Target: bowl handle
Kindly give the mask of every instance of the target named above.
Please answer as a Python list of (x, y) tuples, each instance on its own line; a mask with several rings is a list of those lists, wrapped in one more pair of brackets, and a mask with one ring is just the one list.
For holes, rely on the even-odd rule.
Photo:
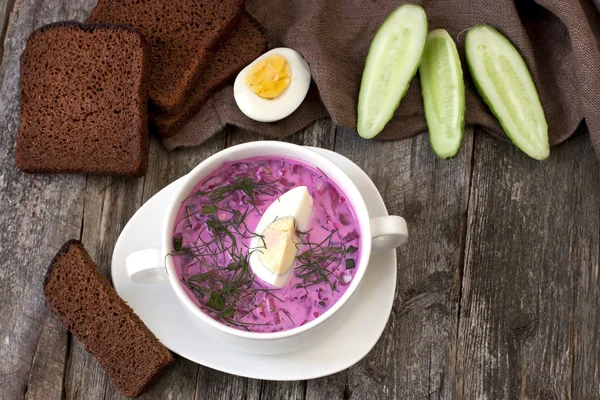
[(140, 284), (147, 284), (168, 283), (169, 279), (165, 265), (164, 258), (162, 254), (162, 250), (157, 248), (152, 248), (135, 252), (127, 256), (125, 263), (128, 277), (134, 282)]
[(371, 218), (370, 222), (373, 244), (373, 248), (376, 250), (386, 250), (396, 248), (405, 243), (408, 238), (408, 231), (406, 221), (402, 217), (393, 215), (395, 216), (386, 216)]

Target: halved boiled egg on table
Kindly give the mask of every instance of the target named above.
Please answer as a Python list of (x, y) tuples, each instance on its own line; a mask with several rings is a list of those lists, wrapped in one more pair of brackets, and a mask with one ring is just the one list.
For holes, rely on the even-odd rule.
[(242, 112), (251, 119), (261, 122), (273, 122), (283, 119), (295, 111), (300, 105), (306, 96), (310, 85), (311, 77), (309, 66), (305, 59), (296, 51), (288, 48), (275, 48), (262, 55), (246, 67), (238, 74), (233, 87), (235, 101)]

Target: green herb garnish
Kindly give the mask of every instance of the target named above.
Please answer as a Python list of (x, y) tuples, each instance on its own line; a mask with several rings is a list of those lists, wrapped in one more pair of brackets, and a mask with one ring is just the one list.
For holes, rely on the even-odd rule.
[(215, 206), (203, 206), (202, 208), (202, 212), (206, 214), (210, 214), (218, 212), (217, 211), (217, 207)]
[[(183, 238), (173, 237), (174, 249), (171, 255), (183, 255), (194, 259), (201, 271), (191, 276), (184, 276), (180, 279), (196, 296), (203, 306), (212, 311), (218, 319), (228, 324), (246, 329), (250, 326), (265, 324), (239, 322), (242, 318), (255, 310), (256, 297), (261, 292), (281, 301), (273, 292), (278, 289), (265, 287), (257, 280), (249, 265), (250, 252), (247, 245), (239, 242), (240, 238), (248, 240), (261, 236), (253, 233), (246, 224), (246, 216), (256, 209), (256, 202), (261, 195), (275, 196), (281, 192), (273, 182), (256, 182), (247, 177), (238, 176), (229, 184), (210, 190), (195, 191), (189, 198), (202, 195), (202, 202), (209, 201), (198, 210), (193, 211), (189, 203), (185, 205), (186, 216), (176, 223), (187, 221), (185, 229), (192, 228), (192, 217), (201, 213), (205, 215), (203, 224), (194, 228), (197, 232), (197, 239), (183, 247)], [(229, 208), (229, 200), (239, 195), (248, 196), (237, 209)]]
[(274, 185), (278, 180), (278, 179), (272, 182), (257, 182), (248, 177), (242, 176), (238, 176), (229, 184), (213, 190), (208, 193), (203, 193), (202, 196), (208, 196), (213, 205), (221, 204), (226, 199), (230, 197), (237, 192), (241, 192), (248, 196), (250, 201), (255, 201), (258, 195), (267, 195), (274, 196), (283, 192)]
[(292, 318), (291, 317), (291, 316), (287, 310), (282, 309), (281, 311), (285, 314), (292, 324), (294, 326), (296, 326)]
[[(187, 199), (201, 195), (200, 208), (185, 203), (185, 214), (176, 225), (184, 221), (186, 232), (186, 242), (184, 247), (182, 237), (173, 236), (173, 250), (170, 254), (185, 256), (193, 260), (194, 273), (190, 275), (183, 271), (181, 281), (196, 297), (202, 306), (219, 320), (229, 325), (249, 330), (250, 326), (269, 325), (242, 321), (247, 316), (256, 310), (262, 296), (282, 301), (275, 293), (278, 289), (265, 285), (256, 278), (249, 264), (251, 253), (248, 241), (257, 236), (246, 224), (246, 217), (257, 210), (257, 206), (266, 197), (277, 196), (283, 192), (276, 185), (279, 179), (269, 182), (261, 181), (257, 182), (246, 176), (237, 176), (228, 184), (194, 192)], [(305, 289), (326, 282), (333, 292), (338, 289), (337, 272), (345, 262), (346, 269), (355, 268), (354, 261), (346, 256), (359, 250), (354, 246), (346, 246), (337, 229), (331, 230), (323, 226), (329, 236), (317, 243), (310, 242), (310, 232), (297, 232), (301, 239), (297, 245), (300, 252), (296, 257), (294, 273), (300, 281), (296, 287)], [(281, 309), (287, 318), (296, 326), (289, 313)], [(209, 178), (205, 184), (214, 178)]]
[(355, 263), (354, 259), (348, 258), (350, 259), (346, 259), (345, 264), (346, 266), (346, 270), (353, 269), (355, 268)]
[(173, 240), (173, 247), (175, 251), (177, 251), (181, 250), (183, 241), (183, 238), (181, 237), (175, 237), (174, 235)]
[(333, 292), (337, 278), (334, 272), (333, 272), (345, 257), (346, 251), (337, 228), (329, 233), (329, 235), (319, 243), (312, 243), (306, 238), (310, 235), (298, 232), (303, 241), (297, 246), (307, 248), (302, 253), (298, 254), (294, 273), (297, 278), (301, 279), (301, 283), (297, 283), (296, 287), (305, 289), (311, 286), (325, 282), (327, 282)]

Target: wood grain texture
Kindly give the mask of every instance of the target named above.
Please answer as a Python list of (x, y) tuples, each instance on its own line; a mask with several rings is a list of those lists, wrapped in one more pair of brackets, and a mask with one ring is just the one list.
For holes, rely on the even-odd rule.
[(168, 152), (157, 139), (152, 138), (150, 148), (150, 162), (144, 185), (143, 201), (144, 203), (166, 186), (177, 179), (186, 174), (200, 163), (210, 156), (225, 148), (228, 130), (227, 129), (206, 142), (201, 147), (180, 149)]
[[(142, 192), (144, 178), (120, 180), (110, 177), (88, 176), (85, 194), (83, 224), (81, 240), (102, 274), (110, 280), (110, 271), (113, 248), (122, 229), (141, 204)], [(68, 399), (104, 399), (105, 395), (116, 391), (112, 384), (108, 384), (108, 378), (93, 356), (87, 352), (76, 338), (72, 338), (68, 356), (65, 374), (65, 392)]]
[(598, 333), (600, 312), (598, 292), (598, 261), (600, 206), (600, 170), (587, 137), (580, 135), (553, 149), (547, 162), (538, 162), (528, 158), (511, 144), (498, 141), (486, 135), (478, 135), (475, 147), (474, 170), (470, 201), (464, 277), (457, 351), (458, 398), (598, 399), (600, 395), (598, 364), (600, 360)]
[[(460, 153), (455, 159), (442, 161), (436, 158), (430, 148), (427, 136), (422, 135), (406, 140), (390, 142), (365, 141), (352, 132), (338, 129), (335, 150), (355, 162), (366, 171), (381, 192), (390, 214), (402, 215), (406, 220), (409, 230), (409, 242), (398, 250), (398, 271), (396, 299), (390, 319), (381, 339), (366, 358), (348, 371), (346, 394), (340, 393), (332, 397), (358, 399), (402, 399), (425, 398), (446, 399), (451, 398), (454, 390), (453, 343), (456, 331), (462, 257), (463, 240), (466, 230), (466, 218), (469, 184), (471, 172), (472, 130), (468, 130)], [(325, 380), (337, 380), (336, 375)]]
[[(10, 16), (14, 6), (15, 0), (0, 0), (0, 61), (3, 55), (4, 49), (4, 41), (7, 29), (9, 22)], [(2, 80), (2, 76), (0, 76), (0, 81)]]
[[(42, 321), (42, 331), (37, 343), (29, 374), (26, 384), (26, 391), (24, 397), (25, 400), (50, 399), (60, 399), (63, 392), (63, 378), (65, 366), (65, 357), (69, 343), (66, 329), (61, 324), (52, 312), (45, 312)], [(0, 391), (0, 398), (4, 398), (2, 391)]]
[[(61, 19), (76, 18), (82, 14), (81, 6), (76, 4), (68, 8), (63, 7), (68, 2), (21, 0), (15, 4), (6, 38), (2, 66), (0, 73), (0, 144), (0, 201), (4, 209), (0, 216), (0, 338), (2, 345), (0, 356), (0, 399), (35, 398), (60, 398), (63, 388), (63, 368), (67, 343), (67, 335), (48, 310), (42, 294), (42, 282), (47, 266), (57, 250), (67, 239), (79, 237), (83, 212), (85, 177), (72, 175), (50, 176), (26, 175), (17, 170), (14, 161), (14, 148), (18, 125), (19, 58), (27, 38), (33, 30), (46, 23)], [(10, 2), (4, 2), (4, 9), (10, 8)]]
[[(333, 151), (335, 135), (335, 129), (332, 125), (331, 120), (327, 119), (322, 119), (314, 122), (301, 131), (284, 139), (283, 141), (301, 145), (325, 148)], [(273, 139), (260, 134), (235, 128), (231, 130), (227, 138), (227, 147), (247, 142), (265, 140), (273, 140)]]
[(204, 399), (219, 400), (241, 399), (252, 400), (259, 400), (260, 396), (260, 388), (255, 383), (259, 382), (236, 376), (227, 374), (202, 366), (198, 366), (197, 382), (195, 395), (194, 399), (200, 400)]
[[(289, 399), (329, 400), (340, 399), (600, 399), (600, 167), (587, 137), (580, 134), (553, 150), (548, 161), (532, 161), (511, 145), (469, 130), (460, 154), (453, 160), (439, 161), (430, 150), (426, 135), (395, 142), (365, 141), (352, 132), (336, 128), (326, 119), (285, 140), (298, 144), (334, 149), (359, 164), (379, 187), (390, 212), (407, 218), (411, 240), (399, 250), (397, 291), (391, 318), (380, 341), (368, 356), (352, 368), (331, 376), (305, 382), (270, 382), (231, 376), (180, 358), (142, 399), (237, 399), (256, 400)], [(0, 0), (0, 55), (3, 59), (0, 69), (0, 211), (0, 399), (125, 399), (111, 384), (95, 360), (67, 333), (47, 307), (40, 288), (48, 263), (64, 240), (81, 237), (92, 257), (108, 277), (113, 247), (125, 223), (145, 201), (210, 155), (226, 147), (266, 137), (230, 127), (200, 147), (167, 152), (155, 138), (150, 143), (150, 167), (145, 178), (112, 182), (112, 178), (71, 175), (26, 175), (15, 169), (14, 147), (18, 124), (19, 58), (29, 33), (45, 24), (61, 20), (84, 20), (96, 0)]]
[[(34, 30), (49, 23), (68, 20), (83, 21), (96, 3), (96, 0), (79, 0), (75, 1), (61, 0), (0, 0), (0, 56), (6, 55), (5, 62), (9, 63), (15, 57), (20, 57), (25, 41)], [(0, 72), (0, 82), (5, 80), (4, 74), (7, 73), (6, 81), (13, 81), (18, 85), (18, 72), (15, 76), (6, 68)]]

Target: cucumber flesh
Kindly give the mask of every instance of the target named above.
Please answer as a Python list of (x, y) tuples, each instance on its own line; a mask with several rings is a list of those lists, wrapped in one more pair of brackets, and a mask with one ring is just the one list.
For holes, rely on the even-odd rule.
[(394, 10), (387, 18), (377, 32), (370, 46), (363, 73), (359, 95), (357, 112), (358, 116), (357, 129), (359, 134), (364, 138), (372, 138), (381, 132), (396, 110), (419, 66), (427, 35), (427, 21), (425, 12), (422, 7), (410, 4), (405, 4)]
[(419, 69), (426, 121), (428, 127), (431, 146), (437, 156), (443, 159), (454, 157), (459, 151), (463, 139), (464, 129), (465, 101), (465, 89), (461, 65), (456, 45), (446, 30), (440, 29), (432, 31), (428, 34), (424, 52)]
[(465, 48), (467, 63), (477, 90), (498, 120), (507, 135), (517, 147), (531, 157), (538, 160), (546, 159), (549, 154), (548, 127), (540, 100), (530, 73), (523, 59), (520, 54), (510, 41), (494, 29), (486, 25), (478, 25), (468, 31), (465, 41)]

